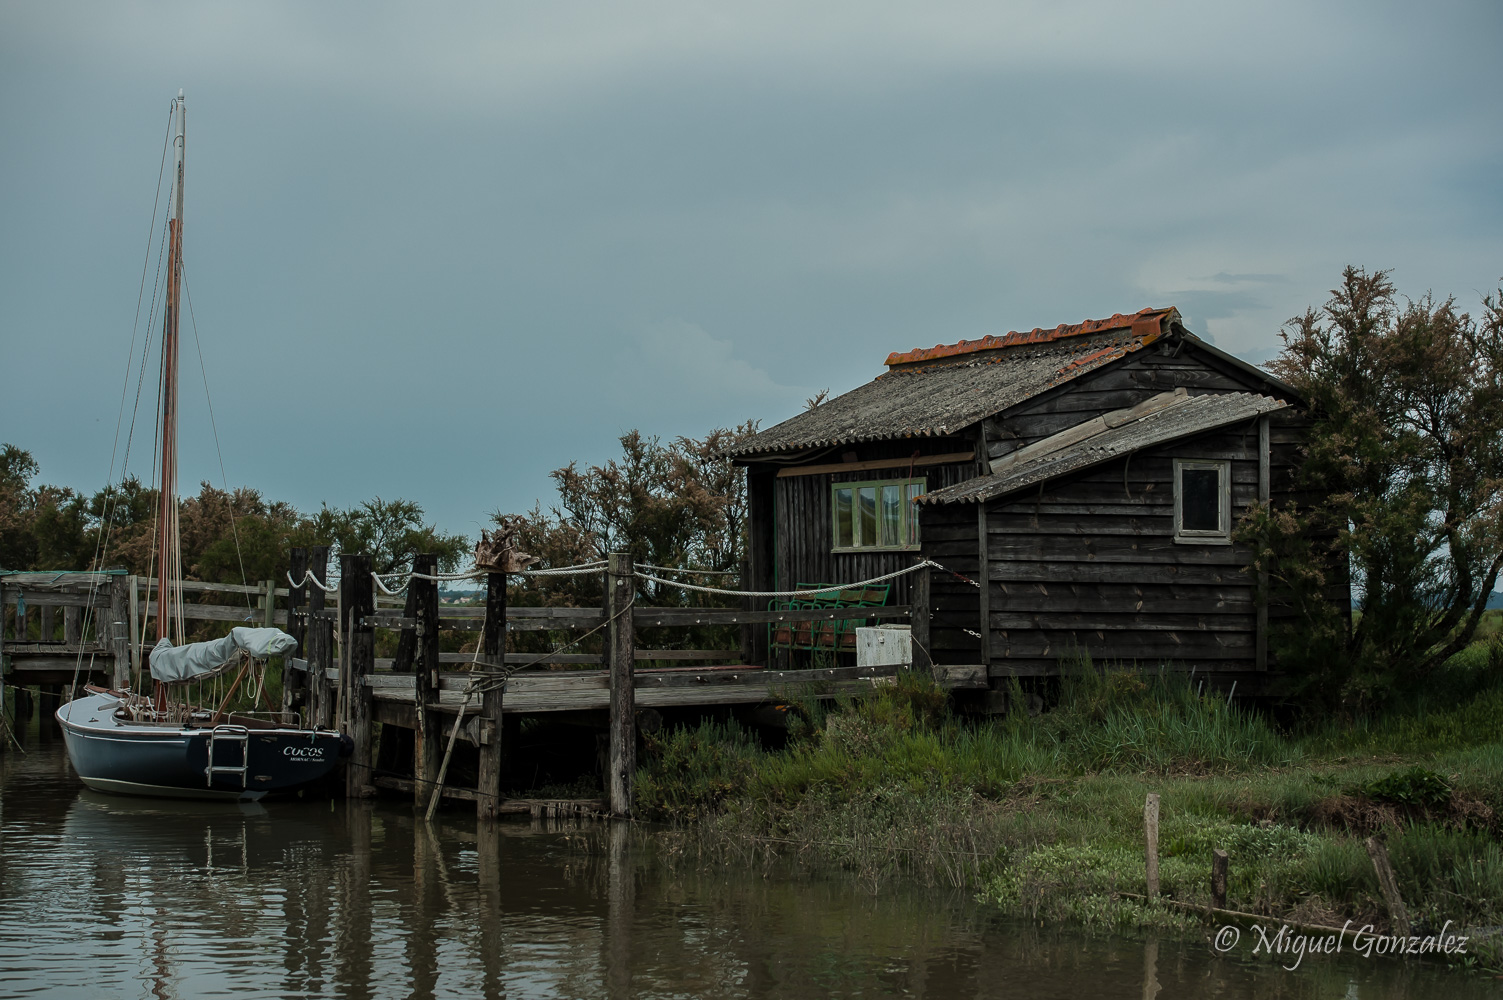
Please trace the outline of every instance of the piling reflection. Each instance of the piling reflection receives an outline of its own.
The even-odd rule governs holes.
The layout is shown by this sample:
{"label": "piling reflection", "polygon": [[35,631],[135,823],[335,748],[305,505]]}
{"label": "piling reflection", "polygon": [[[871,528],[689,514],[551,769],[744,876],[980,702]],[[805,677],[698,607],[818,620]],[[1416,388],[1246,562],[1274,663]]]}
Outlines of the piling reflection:
{"label": "piling reflection", "polygon": [[735,870],[642,827],[556,818],[479,825],[457,812],[426,824],[406,803],[286,802],[250,807],[121,799],[81,792],[39,741],[27,757],[0,758],[0,995],[178,997],[260,994],[294,997],[693,997],[1004,996],[1437,997],[1460,1000],[1483,995],[1480,983],[1421,964],[1309,961],[1294,975],[1269,962],[1215,956],[1206,944],[1087,936],[995,920],[966,899],[884,889],[874,897],[841,875],[780,867]]}

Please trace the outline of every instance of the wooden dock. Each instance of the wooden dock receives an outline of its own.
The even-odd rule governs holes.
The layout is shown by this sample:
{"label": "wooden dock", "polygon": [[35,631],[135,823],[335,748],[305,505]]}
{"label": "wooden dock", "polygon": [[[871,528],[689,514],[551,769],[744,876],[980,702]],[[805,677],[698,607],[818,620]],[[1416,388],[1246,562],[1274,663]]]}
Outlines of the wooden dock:
{"label": "wooden dock", "polygon": [[[520,717],[569,714],[588,725],[609,727],[604,803],[549,804],[548,809],[631,815],[638,717],[667,710],[766,705],[858,693],[889,681],[899,668],[838,665],[832,652],[818,668],[774,669],[749,661],[756,631],[788,623],[892,621],[912,624],[916,669],[932,670],[947,687],[985,687],[983,667],[932,667],[927,658],[927,569],[912,585],[913,605],[768,611],[766,598],[745,598],[742,607],[716,608],[637,606],[635,572],[630,556],[613,555],[605,569],[607,603],[603,608],[506,608],[506,575],[488,574],[484,606],[440,605],[433,556],[419,556],[401,603],[378,604],[368,556],[342,554],[340,584],[326,592],[327,547],[292,552],[292,578],[305,582],[297,587],[184,584],[189,591],[225,593],[245,604],[189,604],[188,619],[282,626],[300,642],[283,673],[283,709],[301,712],[307,723],[340,729],[354,740],[343,790],[351,797],[370,796],[379,788],[411,795],[424,805],[439,786],[444,797],[473,801],[482,817],[535,809],[529,800],[506,800],[500,792],[505,743]],[[12,574],[0,577],[0,607],[13,606],[11,639],[0,639],[7,684],[55,692],[77,680],[124,685],[140,665],[142,624],[156,611],[150,581],[120,573]],[[737,649],[638,648],[637,632],[697,625],[734,626],[742,638]],[[506,635],[541,631],[578,636],[598,635],[603,652],[583,653],[572,643],[552,654],[507,651]],[[478,756],[477,779],[462,785],[440,777],[452,741]],[[476,653],[440,653],[440,632],[479,632]],[[396,656],[379,660],[374,656],[376,629],[396,632]],[[59,609],[68,624],[63,642],[21,641],[55,634],[51,609]]]}

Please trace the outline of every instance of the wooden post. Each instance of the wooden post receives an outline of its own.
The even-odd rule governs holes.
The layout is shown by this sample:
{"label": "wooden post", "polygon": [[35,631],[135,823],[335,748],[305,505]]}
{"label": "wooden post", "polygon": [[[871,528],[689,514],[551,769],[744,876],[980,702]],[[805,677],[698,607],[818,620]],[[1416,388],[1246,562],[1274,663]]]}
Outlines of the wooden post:
{"label": "wooden post", "polygon": [[1160,796],[1156,793],[1149,793],[1146,797],[1144,811],[1145,833],[1145,865],[1147,889],[1145,894],[1151,899],[1157,899],[1159,892],[1158,845]]}
{"label": "wooden post", "polygon": [[1214,849],[1212,856],[1212,870],[1211,879],[1212,905],[1218,909],[1227,909],[1228,866],[1229,858],[1226,851],[1219,849]]}
{"label": "wooden post", "polygon": [[[1255,666],[1258,671],[1268,670],[1268,600],[1269,572],[1266,566],[1258,572],[1255,632]],[[1269,417],[1265,414],[1258,419],[1259,444],[1258,449],[1259,464],[1258,471],[1258,500],[1264,504],[1269,504],[1271,495],[1270,445],[1270,428]]]}
{"label": "wooden post", "polygon": [[618,818],[632,815],[636,758],[634,684],[634,642],[633,609],[635,589],[634,559],[630,553],[610,553],[608,559],[607,585],[606,590],[609,640],[610,702],[609,767],[607,786],[610,813]]}
{"label": "wooden post", "polygon": [[132,575],[128,577],[129,607],[128,611],[130,668],[132,678],[139,676],[141,669],[141,650],[139,577]]}
{"label": "wooden post", "polygon": [[931,569],[927,566],[923,566],[914,572],[910,586],[912,658],[912,670],[926,669],[932,672],[930,612],[931,602]]}
{"label": "wooden post", "polygon": [[[487,689],[482,693],[481,722],[482,743],[479,748],[479,761],[477,781],[477,815],[481,820],[495,818],[500,800],[500,786],[503,745],[503,712],[504,690],[499,687],[490,687],[497,681],[488,678]],[[483,660],[497,668],[504,668],[506,649],[507,582],[506,573],[487,573],[485,614],[481,650]],[[488,730],[489,740],[484,739]]]}
{"label": "wooden post", "polygon": [[264,593],[263,603],[264,626],[270,628],[275,626],[275,580],[264,580],[261,585]]}
{"label": "wooden post", "polygon": [[39,625],[39,637],[41,642],[52,642],[55,629],[55,611],[53,605],[39,605],[38,609]]}
{"label": "wooden post", "polygon": [[413,766],[414,776],[414,803],[420,806],[427,804],[437,780],[444,750],[444,735],[439,715],[432,710],[439,698],[438,623],[438,587],[436,581],[419,579],[416,574],[432,575],[438,566],[436,554],[426,553],[415,556],[409,588],[416,617],[415,636],[416,646],[414,664],[416,675],[414,708],[417,726],[414,738]]}
{"label": "wooden post", "polygon": [[1408,937],[1411,931],[1410,920],[1405,906],[1401,897],[1394,872],[1384,844],[1375,837],[1368,837],[1365,842],[1366,849],[1374,866],[1380,889],[1385,901],[1394,930],[1399,936]]}
{"label": "wooden post", "polygon": [[327,728],[332,724],[333,713],[326,672],[332,664],[332,623],[317,616],[326,610],[326,593],[323,588],[327,581],[329,545],[311,546],[308,551],[309,568],[317,584],[309,588],[309,623],[308,652],[309,720],[312,725]]}
{"label": "wooden post", "polygon": [[307,622],[303,615],[307,589],[305,581],[308,565],[308,553],[305,547],[293,547],[290,552],[290,578],[299,582],[295,585],[290,586],[287,604],[287,631],[297,642],[296,648],[283,660],[282,697],[282,711],[287,714],[296,711],[300,694],[304,688],[306,672],[293,669],[290,662],[293,657],[307,659],[306,643],[308,632]]}
{"label": "wooden post", "polygon": [[346,797],[361,798],[374,794],[372,747],[372,693],[364,681],[374,668],[374,629],[366,620],[374,611],[374,589],[369,555],[342,553],[340,590],[341,630],[348,644],[341,673],[341,685],[348,702],[344,713],[353,747],[346,769]]}
{"label": "wooden post", "polygon": [[112,687],[118,690],[129,686],[131,677],[130,637],[129,632],[130,606],[127,578],[119,576],[107,577],[109,589],[109,631],[100,630],[101,635],[109,634],[113,656]]}
{"label": "wooden post", "polygon": [[[755,662],[755,636],[758,631],[765,633],[767,626],[762,624],[741,623],[739,629],[741,663],[749,665]],[[739,581],[741,590],[755,590],[751,583],[751,561],[749,557],[741,559]],[[756,609],[755,599],[746,598],[746,610],[753,613]]]}

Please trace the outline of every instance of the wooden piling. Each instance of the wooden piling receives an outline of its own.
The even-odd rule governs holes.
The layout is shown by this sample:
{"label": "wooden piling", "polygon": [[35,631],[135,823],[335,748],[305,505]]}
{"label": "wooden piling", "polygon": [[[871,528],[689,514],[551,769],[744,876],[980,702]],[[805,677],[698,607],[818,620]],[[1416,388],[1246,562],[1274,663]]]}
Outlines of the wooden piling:
{"label": "wooden piling", "polygon": [[326,609],[326,594],[323,588],[327,583],[329,545],[310,546],[308,552],[309,568],[317,584],[308,589],[309,604],[308,669],[307,676],[309,721],[315,726],[327,728],[333,724],[333,706],[326,673],[332,667],[332,622],[322,616]]}
{"label": "wooden piling", "polygon": [[434,553],[415,555],[409,588],[415,621],[415,705],[416,727],[413,752],[414,802],[420,806],[426,805],[437,780],[444,750],[444,737],[440,716],[435,709],[439,698],[439,609],[437,581],[418,578],[418,574],[433,575],[437,569],[437,558]]}
{"label": "wooden piling", "polygon": [[630,553],[611,553],[608,558],[606,589],[608,624],[608,651],[611,696],[610,705],[609,770],[607,789],[610,812],[615,817],[628,817],[632,814],[634,790],[633,786],[636,758],[634,675],[635,644],[632,612],[635,592],[634,560]]}
{"label": "wooden piling", "polygon": [[910,586],[912,661],[912,670],[932,670],[930,617],[931,571],[929,566],[922,566],[912,574]]}
{"label": "wooden piling", "polygon": [[342,554],[340,590],[341,631],[347,642],[340,685],[348,702],[344,712],[348,733],[354,744],[346,769],[346,797],[363,798],[374,794],[372,742],[372,695],[364,680],[374,670],[374,632],[367,619],[374,613],[374,586],[371,574],[371,558],[362,554]]}
{"label": "wooden piling", "polygon": [[307,586],[305,580],[308,567],[308,550],[304,547],[292,547],[290,554],[290,579],[299,581],[296,585],[290,586],[287,604],[287,631],[297,642],[296,648],[284,658],[282,685],[282,711],[288,713],[295,712],[305,688],[306,672],[293,669],[289,663],[292,658],[308,659],[306,641],[308,633],[307,621],[303,616],[306,602]]}
{"label": "wooden piling", "polygon": [[1146,893],[1149,899],[1157,899],[1159,892],[1158,838],[1159,830],[1159,812],[1160,796],[1156,793],[1147,793],[1144,810],[1145,834],[1145,868],[1147,888]]}
{"label": "wooden piling", "polygon": [[127,588],[128,582],[126,578],[116,576],[108,578],[110,602],[108,609],[108,629],[96,629],[100,636],[108,636],[113,656],[112,686],[117,689],[128,688],[131,678],[131,667],[129,621],[130,617],[130,595]]}
{"label": "wooden piling", "polygon": [[[503,740],[503,690],[495,680],[488,680],[486,689],[482,694],[481,712],[482,740],[479,750],[476,805],[478,817],[483,820],[494,818],[499,803]],[[486,577],[486,604],[480,659],[499,668],[505,664],[507,599],[506,573],[488,573]]]}
{"label": "wooden piling", "polygon": [[55,608],[51,605],[38,605],[39,637],[42,642],[52,642],[55,629]]}
{"label": "wooden piling", "polygon": [[1212,905],[1218,909],[1227,909],[1227,893],[1229,869],[1229,857],[1226,851],[1219,849],[1214,849],[1212,856],[1211,891],[1212,895]]}

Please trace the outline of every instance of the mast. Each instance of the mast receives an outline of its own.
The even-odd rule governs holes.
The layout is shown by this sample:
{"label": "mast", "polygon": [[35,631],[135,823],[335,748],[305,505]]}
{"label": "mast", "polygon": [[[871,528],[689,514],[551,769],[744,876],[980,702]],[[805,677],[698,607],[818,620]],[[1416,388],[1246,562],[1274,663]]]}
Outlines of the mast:
{"label": "mast", "polygon": [[168,268],[162,346],[159,504],[157,522],[158,576],[157,583],[157,638],[171,638],[178,645],[184,641],[181,582],[181,554],[177,494],[177,441],[179,326],[182,262],[185,131],[185,100],[181,89],[174,103],[175,132],[172,194],[169,200],[168,238]]}

